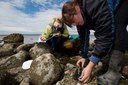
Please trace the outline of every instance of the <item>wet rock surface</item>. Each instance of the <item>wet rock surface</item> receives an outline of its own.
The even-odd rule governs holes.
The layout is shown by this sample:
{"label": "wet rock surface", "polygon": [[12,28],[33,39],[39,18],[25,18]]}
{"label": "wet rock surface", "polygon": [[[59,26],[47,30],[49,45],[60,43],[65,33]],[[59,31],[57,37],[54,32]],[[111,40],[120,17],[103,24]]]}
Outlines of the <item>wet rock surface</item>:
{"label": "wet rock surface", "polygon": [[[76,67],[76,61],[80,58],[78,52],[77,54],[72,56],[64,53],[54,53],[48,45],[44,43],[39,43],[35,42],[30,44],[23,44],[23,36],[24,35],[15,33],[9,35],[4,38],[4,42],[0,47],[0,85],[97,85],[97,80],[96,80],[99,75],[99,73],[102,68],[102,64],[101,62],[95,67],[93,72],[92,73],[91,79],[88,83],[84,84],[79,82],[79,81],[73,79],[73,76],[76,71],[76,69],[79,67]],[[122,70],[122,77],[119,85],[127,85],[128,83],[128,52],[126,52],[124,61],[123,62],[124,67]],[[27,61],[28,60],[33,60],[31,65],[30,68],[31,69],[23,69],[22,66],[23,62]],[[94,44],[91,40],[90,45],[90,52],[91,52],[94,46]],[[16,37],[15,38],[15,39],[12,38]]]}
{"label": "wet rock surface", "polygon": [[21,34],[17,33],[13,33],[13,34],[8,35],[3,38],[4,43],[20,43],[18,42],[23,43],[24,41],[24,36]]}
{"label": "wet rock surface", "polygon": [[14,46],[16,45],[12,44],[5,44],[1,46],[0,49],[0,59],[2,57],[9,56],[13,55],[15,53],[14,50]]}
{"label": "wet rock surface", "polygon": [[31,83],[34,85],[51,85],[60,78],[61,75],[62,77],[62,72],[63,72],[61,67],[59,63],[54,56],[55,55],[49,54],[51,53],[48,53],[44,54],[36,58],[32,63],[30,70],[30,75]]}
{"label": "wet rock surface", "polygon": [[47,44],[43,43],[35,43],[35,44],[29,51],[30,56],[33,60],[34,59],[39,56],[46,53],[51,53],[51,49]]}
{"label": "wet rock surface", "polygon": [[15,50],[15,52],[18,52],[22,50],[29,51],[29,49],[33,47],[35,45],[33,44],[21,44],[23,45],[19,45]]}
{"label": "wet rock surface", "polygon": [[25,51],[21,51],[11,56],[8,56],[0,59],[0,69],[6,69],[16,67],[21,66],[27,57],[28,57],[28,53]]}

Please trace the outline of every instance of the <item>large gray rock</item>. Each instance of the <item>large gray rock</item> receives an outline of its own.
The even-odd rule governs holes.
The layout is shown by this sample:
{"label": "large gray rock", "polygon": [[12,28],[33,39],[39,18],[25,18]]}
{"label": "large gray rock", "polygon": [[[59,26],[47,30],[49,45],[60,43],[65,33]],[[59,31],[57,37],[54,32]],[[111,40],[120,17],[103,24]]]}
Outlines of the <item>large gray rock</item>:
{"label": "large gray rock", "polygon": [[33,46],[35,47],[33,47],[29,50],[29,54],[32,59],[34,59],[39,56],[46,53],[50,53],[51,52],[51,48],[45,43],[37,43]]}
{"label": "large gray rock", "polygon": [[23,44],[19,46],[14,50],[17,52],[18,52],[22,50],[29,51],[30,49],[31,48],[35,45],[33,44]]}
{"label": "large gray rock", "polygon": [[14,50],[15,45],[13,44],[8,44],[10,43],[6,44],[5,44],[0,47],[0,58],[6,56],[10,56],[14,54],[15,53]]}
{"label": "large gray rock", "polygon": [[21,81],[20,85],[30,85],[30,79],[28,78],[24,78],[22,82]]}
{"label": "large gray rock", "polygon": [[29,70],[24,70],[20,67],[15,67],[17,68],[14,68],[6,70],[0,70],[0,85],[19,85],[22,80],[30,77],[29,76],[28,73],[29,75]]}
{"label": "large gray rock", "polygon": [[0,70],[0,85],[19,85],[19,81],[18,83],[14,78],[15,75],[12,75],[8,73],[8,72],[4,70]]}
{"label": "large gray rock", "polygon": [[44,54],[38,57],[33,61],[31,66],[30,69],[30,76],[32,85],[54,85],[52,84],[56,82],[54,81],[57,81],[60,77],[61,76],[63,71],[62,70],[60,65],[56,59],[52,54],[48,53],[46,54]]}
{"label": "large gray rock", "polygon": [[[17,67],[9,69],[6,71],[11,75],[16,75],[12,77],[18,82],[23,82],[21,81],[27,78],[29,78],[29,70],[26,70],[22,69],[21,65],[20,67]],[[8,80],[7,79],[7,81],[8,81]],[[18,85],[19,85],[19,84],[18,83]]]}
{"label": "large gray rock", "polygon": [[17,42],[23,43],[24,41],[24,36],[22,34],[16,33],[12,33],[14,34],[10,34],[4,37],[3,39],[4,43],[19,43]]}
{"label": "large gray rock", "polygon": [[20,52],[14,55],[8,57],[2,58],[1,57],[0,64],[0,69],[7,69],[16,67],[21,66],[24,61],[25,61],[26,57],[28,57],[28,52],[24,51],[20,51]]}
{"label": "large gray rock", "polygon": [[128,66],[124,66],[123,71],[122,69],[122,74],[126,77],[128,78]]}
{"label": "large gray rock", "polygon": [[92,51],[95,45],[94,40],[90,40],[89,45],[89,51]]}

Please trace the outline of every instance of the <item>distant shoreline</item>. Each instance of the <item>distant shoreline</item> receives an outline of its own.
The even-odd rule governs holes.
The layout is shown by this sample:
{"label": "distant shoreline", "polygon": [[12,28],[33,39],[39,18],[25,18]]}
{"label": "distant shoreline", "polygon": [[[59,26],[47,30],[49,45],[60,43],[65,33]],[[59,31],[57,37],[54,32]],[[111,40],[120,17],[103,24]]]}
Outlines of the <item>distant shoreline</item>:
{"label": "distant shoreline", "polygon": [[[38,39],[41,34],[22,34],[24,37],[24,43],[29,43],[38,42]],[[10,34],[0,34],[0,40],[4,39],[2,38],[8,35]],[[90,40],[94,40],[95,39],[94,35],[90,35]],[[77,34],[72,34],[74,33],[70,34],[70,35],[74,36],[75,35],[79,35]]]}
{"label": "distant shoreline", "polygon": [[[20,33],[23,35],[28,36],[36,35],[34,36],[40,35],[42,34],[24,34]],[[0,34],[0,36],[5,36],[10,34]],[[72,34],[74,33],[70,34],[71,35],[79,35],[77,34]],[[13,34],[12,32],[11,34]]]}
{"label": "distant shoreline", "polygon": [[[41,35],[39,34],[25,34],[19,33],[23,35],[29,35],[27,36],[31,35],[29,36],[34,35]],[[3,36],[10,35],[8,34],[0,34],[0,36]],[[14,33],[9,33],[12,34]]]}

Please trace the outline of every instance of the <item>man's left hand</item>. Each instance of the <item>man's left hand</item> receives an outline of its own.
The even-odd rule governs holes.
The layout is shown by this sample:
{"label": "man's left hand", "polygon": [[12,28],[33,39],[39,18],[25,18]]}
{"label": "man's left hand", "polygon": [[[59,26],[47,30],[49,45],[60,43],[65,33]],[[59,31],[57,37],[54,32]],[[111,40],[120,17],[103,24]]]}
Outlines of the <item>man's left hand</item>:
{"label": "man's left hand", "polygon": [[94,63],[90,61],[89,63],[83,70],[80,77],[79,76],[79,81],[83,83],[87,83],[90,79],[91,73],[95,65]]}

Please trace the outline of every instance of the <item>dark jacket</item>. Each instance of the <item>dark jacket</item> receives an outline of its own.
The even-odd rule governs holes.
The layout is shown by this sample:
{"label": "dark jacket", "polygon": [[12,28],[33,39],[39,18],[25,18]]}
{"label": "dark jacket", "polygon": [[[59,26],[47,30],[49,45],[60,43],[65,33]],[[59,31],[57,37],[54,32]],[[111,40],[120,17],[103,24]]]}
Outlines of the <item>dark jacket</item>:
{"label": "dark jacket", "polygon": [[107,0],[80,0],[80,3],[79,3],[83,12],[83,16],[85,17],[85,24],[82,26],[77,26],[79,35],[80,35],[81,45],[82,57],[87,58],[87,54],[89,45],[89,40],[90,30],[94,30],[95,31],[94,36],[96,37],[94,50],[93,51],[93,56],[98,58],[100,59],[107,54],[110,50],[112,46],[113,42],[113,34],[114,30],[113,19],[112,13],[108,5],[108,4]]}

